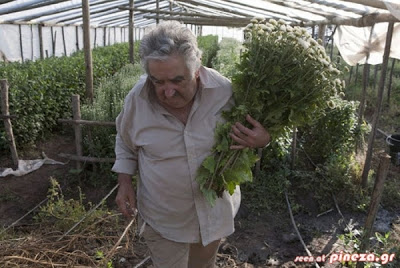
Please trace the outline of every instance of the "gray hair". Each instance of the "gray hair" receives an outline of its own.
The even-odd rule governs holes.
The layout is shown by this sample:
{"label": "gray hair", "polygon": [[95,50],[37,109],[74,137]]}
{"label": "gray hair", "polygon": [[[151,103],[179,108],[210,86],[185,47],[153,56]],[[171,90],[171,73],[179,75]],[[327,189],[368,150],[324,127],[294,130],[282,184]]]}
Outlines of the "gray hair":
{"label": "gray hair", "polygon": [[185,26],[177,21],[169,21],[161,23],[155,27],[147,34],[143,38],[140,44],[139,53],[142,65],[146,72],[149,73],[148,66],[148,60],[165,60],[170,56],[175,54],[183,56],[187,67],[192,75],[201,67],[201,56],[202,52],[198,49],[196,36]]}

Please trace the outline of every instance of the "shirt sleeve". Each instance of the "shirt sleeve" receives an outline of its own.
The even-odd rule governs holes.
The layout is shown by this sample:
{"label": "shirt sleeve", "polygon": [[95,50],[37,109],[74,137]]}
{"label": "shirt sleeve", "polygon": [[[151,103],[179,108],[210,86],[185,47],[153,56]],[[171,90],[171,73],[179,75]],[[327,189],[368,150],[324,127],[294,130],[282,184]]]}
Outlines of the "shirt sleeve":
{"label": "shirt sleeve", "polygon": [[126,107],[133,104],[130,102],[125,102],[125,106],[121,112],[118,116],[116,120],[116,125],[117,131],[115,147],[116,160],[112,168],[112,172],[121,173],[132,175],[136,174],[138,163],[138,147],[134,146],[128,134],[130,132],[126,130],[127,127],[124,122],[133,120],[133,109],[128,109],[129,113],[126,113]]}

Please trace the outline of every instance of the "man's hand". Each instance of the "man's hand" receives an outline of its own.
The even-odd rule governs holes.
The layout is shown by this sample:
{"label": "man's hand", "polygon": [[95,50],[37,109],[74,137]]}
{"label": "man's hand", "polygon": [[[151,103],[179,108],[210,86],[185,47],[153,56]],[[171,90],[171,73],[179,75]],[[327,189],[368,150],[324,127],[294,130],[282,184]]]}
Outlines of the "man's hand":
{"label": "man's hand", "polygon": [[121,213],[128,218],[130,218],[136,215],[137,211],[136,206],[136,195],[132,185],[132,175],[125,174],[120,173],[118,176],[119,189],[116,198],[116,202]]}
{"label": "man's hand", "polygon": [[237,122],[232,126],[233,133],[230,133],[231,138],[238,144],[235,145],[231,145],[229,149],[243,149],[248,147],[251,148],[261,148],[267,145],[270,141],[270,135],[266,129],[257,121],[247,114],[246,119],[253,126],[252,130],[242,125],[241,123]]}

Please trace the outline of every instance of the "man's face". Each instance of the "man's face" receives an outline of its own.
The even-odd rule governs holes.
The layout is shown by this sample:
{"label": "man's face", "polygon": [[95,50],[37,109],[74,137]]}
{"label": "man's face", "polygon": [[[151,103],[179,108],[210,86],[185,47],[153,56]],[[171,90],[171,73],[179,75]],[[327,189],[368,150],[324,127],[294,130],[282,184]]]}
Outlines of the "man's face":
{"label": "man's face", "polygon": [[183,56],[177,55],[171,55],[168,59],[163,61],[159,60],[149,60],[148,64],[149,76],[155,87],[156,94],[159,102],[165,107],[175,109],[184,107],[191,102],[196,92],[197,86],[195,73],[191,77],[189,69],[186,66]]}

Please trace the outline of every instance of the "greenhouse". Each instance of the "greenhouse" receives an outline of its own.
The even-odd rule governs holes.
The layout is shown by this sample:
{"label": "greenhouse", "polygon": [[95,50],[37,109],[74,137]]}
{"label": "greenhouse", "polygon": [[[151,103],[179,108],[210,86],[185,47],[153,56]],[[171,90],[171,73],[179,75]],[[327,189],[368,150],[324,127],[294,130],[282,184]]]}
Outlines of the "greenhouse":
{"label": "greenhouse", "polygon": [[[322,267],[400,267],[400,60],[400,0],[200,0],[0,0],[0,267]],[[188,257],[179,257],[178,246],[184,246]],[[213,244],[213,256],[201,256]],[[160,240],[151,240],[149,232],[154,232]]]}

